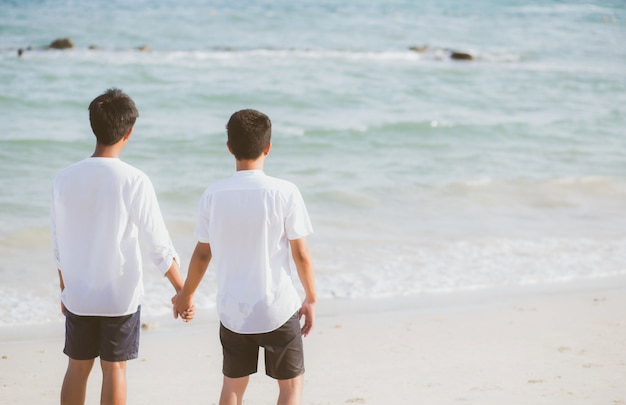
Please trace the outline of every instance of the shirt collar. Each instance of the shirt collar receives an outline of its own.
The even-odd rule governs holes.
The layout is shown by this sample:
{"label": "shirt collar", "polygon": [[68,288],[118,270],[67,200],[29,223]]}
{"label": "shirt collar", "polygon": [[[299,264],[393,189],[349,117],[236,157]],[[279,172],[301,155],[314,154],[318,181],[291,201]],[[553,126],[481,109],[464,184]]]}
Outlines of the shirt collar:
{"label": "shirt collar", "polygon": [[234,173],[233,176],[238,177],[258,176],[264,176],[265,174],[263,170],[239,170]]}

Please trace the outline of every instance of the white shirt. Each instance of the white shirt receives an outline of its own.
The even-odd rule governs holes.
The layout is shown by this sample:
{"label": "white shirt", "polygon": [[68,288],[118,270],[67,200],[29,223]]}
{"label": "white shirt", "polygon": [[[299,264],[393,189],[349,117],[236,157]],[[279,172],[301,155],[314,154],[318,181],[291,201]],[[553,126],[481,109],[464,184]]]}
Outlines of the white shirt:
{"label": "white shirt", "polygon": [[291,277],[289,240],[298,239],[314,232],[302,197],[296,186],[290,182],[265,175],[262,171],[247,170],[237,172],[230,177],[208,188],[201,197],[198,220],[195,234],[199,242],[210,244],[217,278],[217,307],[220,320],[225,327],[235,332],[245,334],[270,332],[281,326],[301,307],[301,300]]}
{"label": "white shirt", "polygon": [[51,232],[54,254],[57,266],[61,271],[65,287],[61,295],[62,302],[70,312],[80,315],[107,316],[121,316],[136,312],[143,296],[142,261],[139,239],[145,243],[146,254],[164,275],[175,259],[180,263],[167,231],[152,184],[143,172],[116,158],[95,158],[91,157],[76,163],[60,172],[53,183],[51,199]]}

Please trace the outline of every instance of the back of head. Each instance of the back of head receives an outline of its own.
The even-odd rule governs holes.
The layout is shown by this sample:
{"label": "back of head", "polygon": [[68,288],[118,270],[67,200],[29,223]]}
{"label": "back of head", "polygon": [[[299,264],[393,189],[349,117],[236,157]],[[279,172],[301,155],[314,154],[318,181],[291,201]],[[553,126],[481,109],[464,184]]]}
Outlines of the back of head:
{"label": "back of head", "polygon": [[269,143],[271,138],[271,122],[268,116],[258,111],[250,109],[246,109],[235,112],[230,118],[226,126],[229,145],[234,155],[237,160],[253,160],[259,158]]}
{"label": "back of head", "polygon": [[118,89],[114,88],[108,90],[103,94],[95,98],[89,105],[89,114],[91,126],[99,144],[106,145],[113,145],[120,141],[133,127],[138,116],[138,112],[134,102],[130,97]]}

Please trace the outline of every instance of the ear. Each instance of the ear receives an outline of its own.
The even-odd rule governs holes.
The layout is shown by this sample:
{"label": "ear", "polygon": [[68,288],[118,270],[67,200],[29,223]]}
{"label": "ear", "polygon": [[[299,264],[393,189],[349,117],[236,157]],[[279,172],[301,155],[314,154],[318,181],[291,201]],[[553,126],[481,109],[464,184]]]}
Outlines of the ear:
{"label": "ear", "polygon": [[234,155],[232,148],[228,140],[226,143],[228,149],[230,153]]}
{"label": "ear", "polygon": [[272,146],[272,144],[270,141],[263,152],[263,153],[266,157],[269,153]]}
{"label": "ear", "polygon": [[122,138],[124,141],[128,141],[128,140],[131,135],[133,131],[134,127],[131,127],[131,128],[126,135]]}

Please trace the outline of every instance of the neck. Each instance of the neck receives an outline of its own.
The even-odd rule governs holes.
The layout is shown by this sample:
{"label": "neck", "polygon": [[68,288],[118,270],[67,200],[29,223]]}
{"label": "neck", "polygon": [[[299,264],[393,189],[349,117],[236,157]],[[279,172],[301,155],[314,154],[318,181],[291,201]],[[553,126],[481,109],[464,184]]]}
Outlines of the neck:
{"label": "neck", "polygon": [[264,167],[263,162],[264,164],[264,159],[260,158],[259,159],[251,160],[236,160],[236,169],[237,171],[248,170],[259,170],[263,171]]}
{"label": "neck", "polygon": [[121,150],[119,143],[114,145],[105,145],[97,144],[94,152],[91,157],[93,157],[119,158]]}

